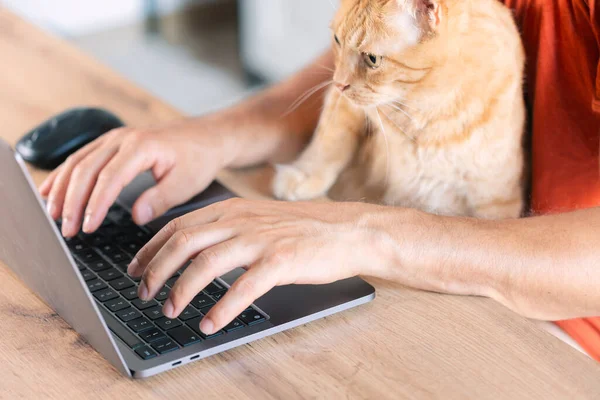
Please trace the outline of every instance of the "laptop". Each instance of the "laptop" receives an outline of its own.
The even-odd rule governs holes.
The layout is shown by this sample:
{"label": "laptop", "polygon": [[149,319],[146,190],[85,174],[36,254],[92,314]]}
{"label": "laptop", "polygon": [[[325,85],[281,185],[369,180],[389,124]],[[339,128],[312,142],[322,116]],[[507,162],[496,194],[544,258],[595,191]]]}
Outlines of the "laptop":
{"label": "laptop", "polygon": [[359,278],[353,278],[326,285],[301,285],[278,287],[265,294],[220,332],[207,338],[199,329],[199,320],[223,295],[244,270],[239,268],[215,280],[200,292],[178,319],[170,320],[163,316],[161,308],[181,270],[171,277],[154,300],[144,302],[137,298],[138,282],[125,274],[127,265],[139,248],[172,218],[235,195],[216,182],[192,201],[143,227],[136,226],[131,219],[131,206],[139,194],[155,183],[150,174],[142,174],[121,193],[98,232],[65,240],[60,234],[60,223],[50,218],[22,159],[4,142],[0,139],[0,259],[35,293],[52,308],[116,368],[125,375],[135,378],[145,378],[365,303],[375,299],[375,289]]}

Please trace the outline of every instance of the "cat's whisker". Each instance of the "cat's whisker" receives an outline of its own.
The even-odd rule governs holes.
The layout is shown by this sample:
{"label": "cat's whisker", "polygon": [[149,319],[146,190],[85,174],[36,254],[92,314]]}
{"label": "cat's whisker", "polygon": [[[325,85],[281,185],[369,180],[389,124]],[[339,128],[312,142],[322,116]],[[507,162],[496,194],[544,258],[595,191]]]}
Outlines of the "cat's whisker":
{"label": "cat's whisker", "polygon": [[398,100],[394,100],[390,103],[395,104],[404,107],[405,107],[412,110],[418,110],[414,107],[410,106],[405,103],[402,102]]}
{"label": "cat's whisker", "polygon": [[386,113],[382,110],[381,111],[387,119],[389,121],[398,129],[399,129],[402,134],[407,138],[413,142],[416,142],[415,138],[407,134],[391,117]]}
{"label": "cat's whisker", "polygon": [[321,64],[316,64],[316,66],[317,66],[328,71],[333,72],[331,73],[335,72],[335,70],[331,68]]}
{"label": "cat's whisker", "polygon": [[390,153],[388,140],[383,123],[383,122],[379,113],[379,108],[375,107],[376,114],[378,118],[385,143],[386,147],[386,170],[384,182],[384,187],[387,187],[389,181],[390,169]]}
{"label": "cat's whisker", "polygon": [[385,105],[393,108],[401,112],[407,116],[412,122],[416,122],[413,117],[404,110],[401,108],[393,104],[387,104]]}
{"label": "cat's whisker", "polygon": [[295,111],[301,105],[312,96],[319,91],[325,88],[334,82],[330,80],[316,85],[309,89],[300,96],[296,101],[292,103],[288,109],[282,116],[283,117],[287,116]]}

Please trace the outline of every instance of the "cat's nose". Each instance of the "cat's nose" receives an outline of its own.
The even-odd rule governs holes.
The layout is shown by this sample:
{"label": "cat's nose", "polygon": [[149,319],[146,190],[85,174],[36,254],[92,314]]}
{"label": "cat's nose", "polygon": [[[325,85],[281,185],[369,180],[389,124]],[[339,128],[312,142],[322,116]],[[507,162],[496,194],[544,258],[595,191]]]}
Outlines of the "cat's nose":
{"label": "cat's nose", "polygon": [[347,84],[336,82],[335,85],[341,92],[343,92],[349,89],[351,85]]}

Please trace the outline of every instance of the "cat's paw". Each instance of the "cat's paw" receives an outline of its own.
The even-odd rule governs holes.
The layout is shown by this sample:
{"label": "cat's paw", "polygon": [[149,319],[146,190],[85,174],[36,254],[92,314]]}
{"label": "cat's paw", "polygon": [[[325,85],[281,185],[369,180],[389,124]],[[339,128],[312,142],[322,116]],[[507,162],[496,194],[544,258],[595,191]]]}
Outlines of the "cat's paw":
{"label": "cat's paw", "polygon": [[281,200],[293,201],[308,200],[320,197],[326,194],[333,182],[331,179],[327,179],[317,174],[308,174],[297,167],[292,165],[275,165],[276,173],[273,182],[273,193],[275,197]]}

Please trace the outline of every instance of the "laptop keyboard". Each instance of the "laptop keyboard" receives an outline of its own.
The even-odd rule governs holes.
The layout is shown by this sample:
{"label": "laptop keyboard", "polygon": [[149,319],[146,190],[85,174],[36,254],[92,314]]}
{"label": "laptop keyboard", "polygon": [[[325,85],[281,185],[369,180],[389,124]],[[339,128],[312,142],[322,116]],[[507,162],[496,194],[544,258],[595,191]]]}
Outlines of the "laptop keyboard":
{"label": "laptop keyboard", "polygon": [[[81,232],[74,238],[64,239],[75,260],[81,275],[98,304],[109,329],[134,351],[140,358],[147,360],[176,350],[266,321],[268,317],[253,307],[247,309],[221,331],[209,336],[204,335],[199,329],[199,324],[202,318],[226,292],[227,288],[217,281],[211,283],[198,294],[177,319],[167,319],[162,312],[162,307],[169,295],[171,289],[183,271],[179,270],[169,279],[152,301],[142,301],[137,294],[139,279],[130,278],[126,272],[128,265],[135,255],[152,236],[146,229],[135,225],[129,212],[119,205],[113,205],[101,227],[95,233],[88,235]],[[56,223],[60,229],[60,221]]]}

